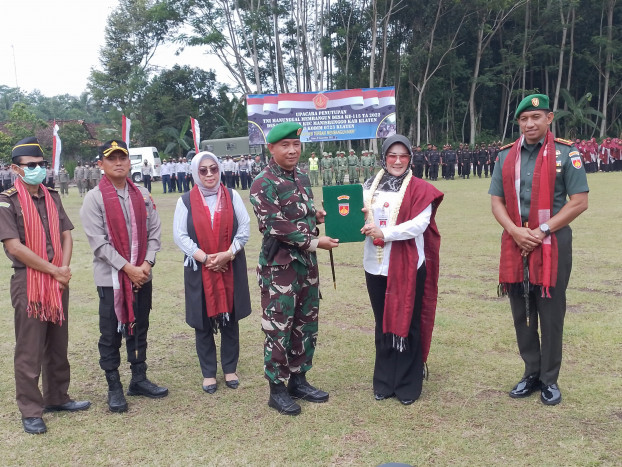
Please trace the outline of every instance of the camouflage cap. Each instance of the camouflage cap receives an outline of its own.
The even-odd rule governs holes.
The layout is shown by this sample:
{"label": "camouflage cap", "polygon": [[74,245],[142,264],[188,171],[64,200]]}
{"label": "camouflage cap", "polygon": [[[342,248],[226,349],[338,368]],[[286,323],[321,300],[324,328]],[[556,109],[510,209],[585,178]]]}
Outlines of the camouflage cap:
{"label": "camouflage cap", "polygon": [[526,97],[520,102],[515,113],[515,117],[517,120],[521,113],[528,111],[541,110],[550,111],[549,102],[549,97],[543,94],[534,94]]}
{"label": "camouflage cap", "polygon": [[271,129],[266,138],[267,143],[273,144],[283,139],[300,139],[300,135],[303,128],[300,124],[296,122],[289,121],[278,124]]}

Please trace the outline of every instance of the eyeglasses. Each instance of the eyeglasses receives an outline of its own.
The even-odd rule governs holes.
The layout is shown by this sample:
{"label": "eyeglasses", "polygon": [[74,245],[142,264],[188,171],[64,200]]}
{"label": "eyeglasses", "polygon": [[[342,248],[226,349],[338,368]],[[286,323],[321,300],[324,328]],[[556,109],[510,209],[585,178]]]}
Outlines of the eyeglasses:
{"label": "eyeglasses", "polygon": [[214,174],[214,175],[219,173],[219,170],[217,166],[212,166],[208,167],[204,166],[202,166],[198,168],[198,170],[200,175],[205,176],[209,174]]}
{"label": "eyeglasses", "polygon": [[400,159],[410,159],[410,154],[404,154],[388,153],[386,157],[387,157],[387,160],[396,161],[397,161],[398,157]]}
{"label": "eyeglasses", "polygon": [[17,164],[20,166],[24,166],[30,169],[34,169],[38,166],[44,168],[46,168],[49,162],[44,160],[37,162],[21,163]]}

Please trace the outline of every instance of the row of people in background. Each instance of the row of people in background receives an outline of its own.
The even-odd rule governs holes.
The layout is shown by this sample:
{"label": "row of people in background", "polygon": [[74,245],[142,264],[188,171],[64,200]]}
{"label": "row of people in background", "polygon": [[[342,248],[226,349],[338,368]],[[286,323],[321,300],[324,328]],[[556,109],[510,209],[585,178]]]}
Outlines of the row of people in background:
{"label": "row of people in background", "polygon": [[460,143],[458,148],[454,149],[451,144],[446,144],[440,152],[435,145],[428,143],[425,150],[418,146],[413,148],[413,155],[412,167],[414,175],[419,178],[426,178],[434,181],[438,180],[439,173],[445,180],[453,180],[456,174],[464,179],[470,178],[471,173],[481,179],[483,173],[485,178],[492,174],[494,169],[494,162],[499,152],[499,147],[498,143],[475,145],[472,150],[466,143]]}
{"label": "row of people in background", "polygon": [[350,149],[347,158],[344,151],[337,151],[334,159],[331,152],[322,152],[322,160],[318,160],[315,152],[312,152],[309,161],[309,174],[312,186],[319,186],[319,179],[321,174],[322,185],[327,186],[333,185],[333,180],[335,185],[344,185],[346,172],[348,175],[348,180],[350,184],[359,183],[360,177],[364,181],[373,175],[376,162],[375,154],[367,150],[363,150],[359,159],[354,150]]}
{"label": "row of people in background", "polygon": [[162,164],[160,170],[160,174],[164,193],[187,192],[190,190],[190,185],[194,186],[189,163],[187,157],[183,157],[178,159],[173,158],[170,162],[166,159],[162,159]]}
{"label": "row of people in background", "polygon": [[575,145],[581,156],[587,173],[594,173],[600,171],[606,172],[615,171],[622,171],[622,141],[618,138],[606,138],[599,145],[594,137],[590,140],[585,140],[575,139]]}
{"label": "row of people in background", "polygon": [[79,191],[80,197],[84,196],[87,192],[96,187],[101,179],[101,171],[95,162],[82,164],[84,163],[78,161],[78,164],[74,171],[74,180]]}

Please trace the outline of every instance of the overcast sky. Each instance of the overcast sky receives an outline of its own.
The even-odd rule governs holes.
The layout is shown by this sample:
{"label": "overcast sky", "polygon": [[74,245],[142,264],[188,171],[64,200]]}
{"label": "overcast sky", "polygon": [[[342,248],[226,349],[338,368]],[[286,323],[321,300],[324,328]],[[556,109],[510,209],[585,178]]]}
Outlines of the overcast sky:
{"label": "overcast sky", "polygon": [[[28,93],[38,88],[46,97],[63,94],[79,96],[87,87],[87,80],[92,67],[99,68],[99,51],[103,44],[107,17],[118,4],[117,0],[0,0],[0,9],[2,20],[0,27],[0,85],[19,88]],[[218,60],[214,58],[210,59],[197,48],[187,49],[179,58],[174,55],[175,47],[169,47],[158,52],[152,63],[169,68],[176,63],[187,64],[205,69],[216,68],[218,81],[226,83],[230,81],[220,67],[215,67]]]}

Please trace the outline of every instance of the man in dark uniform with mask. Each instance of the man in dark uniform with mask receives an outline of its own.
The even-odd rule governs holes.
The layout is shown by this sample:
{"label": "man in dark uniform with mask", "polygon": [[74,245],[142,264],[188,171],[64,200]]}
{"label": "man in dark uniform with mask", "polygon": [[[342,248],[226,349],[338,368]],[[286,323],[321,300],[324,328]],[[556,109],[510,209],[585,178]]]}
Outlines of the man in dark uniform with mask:
{"label": "man in dark uniform with mask", "polygon": [[[72,401],[67,393],[70,382],[70,368],[67,356],[68,340],[68,306],[69,292],[68,285],[71,278],[70,263],[73,243],[71,233],[73,225],[66,215],[59,195],[55,190],[46,188],[42,183],[46,176],[46,164],[41,147],[35,137],[19,141],[12,151],[12,169],[18,176],[14,186],[0,194],[0,240],[14,269],[10,289],[12,303],[15,310],[15,354],[14,363],[17,403],[21,413],[24,430],[31,434],[40,434],[48,431],[41,415],[47,411],[77,411],[89,409],[90,401]],[[40,373],[42,377],[43,395],[38,386]]]}

